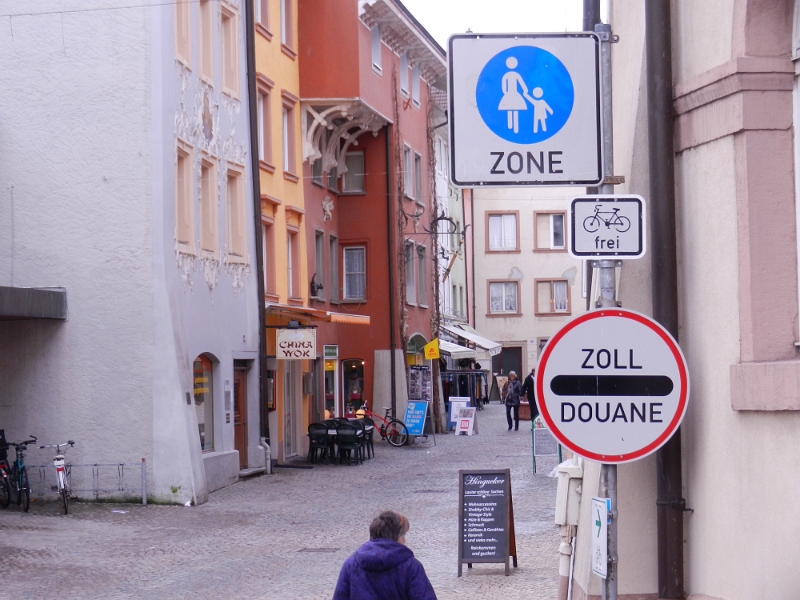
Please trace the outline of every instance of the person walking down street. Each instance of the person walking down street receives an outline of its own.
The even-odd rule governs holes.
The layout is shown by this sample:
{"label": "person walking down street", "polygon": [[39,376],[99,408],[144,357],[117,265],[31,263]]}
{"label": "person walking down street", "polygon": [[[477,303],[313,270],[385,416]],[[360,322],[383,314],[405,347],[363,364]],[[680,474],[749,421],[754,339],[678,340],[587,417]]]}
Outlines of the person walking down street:
{"label": "person walking down street", "polygon": [[507,422],[509,432],[512,428],[512,408],[513,410],[513,419],[514,429],[518,431],[519,423],[519,413],[520,397],[522,393],[522,389],[514,371],[510,371],[509,374],[507,392],[505,398]]}
{"label": "person walking down street", "polygon": [[343,563],[332,600],[436,600],[436,595],[421,563],[409,548],[405,546],[405,536],[411,526],[406,516],[393,511],[383,511],[369,524],[370,540],[365,543]]}
{"label": "person walking down street", "polygon": [[535,419],[539,414],[538,407],[535,396],[535,368],[532,368],[529,374],[525,379],[522,386],[522,390],[521,394],[527,398],[530,406],[531,420]]}

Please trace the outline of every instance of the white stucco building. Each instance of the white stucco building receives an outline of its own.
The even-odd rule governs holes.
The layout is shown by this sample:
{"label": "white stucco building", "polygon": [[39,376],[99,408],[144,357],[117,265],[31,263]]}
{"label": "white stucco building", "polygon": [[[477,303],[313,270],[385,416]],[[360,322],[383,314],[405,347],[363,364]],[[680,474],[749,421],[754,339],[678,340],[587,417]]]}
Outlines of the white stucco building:
{"label": "white stucco building", "polygon": [[583,188],[477,188],[473,190],[474,213],[475,307],[475,327],[481,334],[504,345],[502,351],[492,358],[492,372],[506,375],[513,369],[522,380],[537,363],[540,351],[549,338],[571,319],[586,311],[583,269],[583,261],[571,258],[568,253],[568,215],[570,199],[585,192]]}
{"label": "white stucco building", "polygon": [[[240,467],[264,465],[264,453],[259,447],[258,357],[259,329],[246,65],[244,4],[238,0],[141,4],[112,0],[97,11],[81,2],[0,3],[7,26],[0,33],[0,51],[8,68],[0,70],[0,282],[4,298],[23,298],[14,308],[5,302],[0,325],[0,426],[12,441],[34,433],[44,443],[76,440],[68,457],[73,463],[122,462],[138,467],[146,458],[149,495],[158,501],[203,503],[211,491],[237,480]],[[25,288],[57,287],[66,290],[67,319],[33,319]],[[29,462],[40,465],[51,458],[47,452],[30,449]]]}

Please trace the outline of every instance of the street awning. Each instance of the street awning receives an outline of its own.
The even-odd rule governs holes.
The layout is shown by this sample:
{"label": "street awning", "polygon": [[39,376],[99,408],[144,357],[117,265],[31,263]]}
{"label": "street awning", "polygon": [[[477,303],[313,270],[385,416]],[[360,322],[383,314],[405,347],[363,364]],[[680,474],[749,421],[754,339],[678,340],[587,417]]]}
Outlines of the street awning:
{"label": "street awning", "polygon": [[361,325],[370,325],[370,316],[321,310],[308,307],[286,305],[277,303],[265,303],[265,312],[273,314],[282,314],[291,317],[302,317],[317,321]]}
{"label": "street awning", "polygon": [[500,353],[503,345],[483,337],[474,332],[474,330],[468,331],[457,326],[447,325],[442,325],[441,327],[449,332],[453,335],[466,339],[474,343],[478,346],[486,350],[490,356],[493,356]]}
{"label": "street awning", "polygon": [[439,340],[439,349],[440,353],[450,355],[452,359],[456,360],[468,358],[476,358],[476,351],[472,349],[440,339]]}

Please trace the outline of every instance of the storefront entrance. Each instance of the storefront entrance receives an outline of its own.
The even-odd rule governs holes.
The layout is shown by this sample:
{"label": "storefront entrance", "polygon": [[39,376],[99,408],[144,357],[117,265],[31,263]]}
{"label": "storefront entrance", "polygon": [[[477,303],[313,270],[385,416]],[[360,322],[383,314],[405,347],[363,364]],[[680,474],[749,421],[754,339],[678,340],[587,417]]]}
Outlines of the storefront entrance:
{"label": "storefront entrance", "polygon": [[344,413],[348,413],[348,407],[353,407],[351,412],[355,412],[360,407],[364,400],[363,394],[364,384],[364,361],[360,359],[350,359],[342,362],[342,376],[343,382],[344,402],[343,407]]}
{"label": "storefront entrance", "polygon": [[246,380],[247,370],[244,368],[235,368],[234,372],[233,395],[234,427],[234,447],[239,453],[239,460],[240,470],[247,468],[247,451],[248,447],[247,432],[247,395]]}
{"label": "storefront entrance", "polygon": [[299,392],[297,380],[297,375],[299,367],[298,361],[290,360],[281,361],[283,364],[283,388],[284,394],[283,401],[284,457],[287,458],[297,455],[297,419],[301,418]]}

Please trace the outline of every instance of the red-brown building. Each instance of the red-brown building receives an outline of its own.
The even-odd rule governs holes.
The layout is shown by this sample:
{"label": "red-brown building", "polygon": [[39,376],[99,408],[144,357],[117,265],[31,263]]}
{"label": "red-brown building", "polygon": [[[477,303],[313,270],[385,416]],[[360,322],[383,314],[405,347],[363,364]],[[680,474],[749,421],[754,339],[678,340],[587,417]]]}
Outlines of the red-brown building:
{"label": "red-brown building", "polygon": [[400,414],[407,399],[407,364],[422,364],[422,346],[431,340],[436,317],[434,236],[427,233],[436,214],[430,122],[430,85],[443,86],[446,71],[445,52],[397,0],[299,0],[298,15],[303,168],[311,309],[370,316],[370,327],[342,322],[317,322],[317,390],[309,417],[313,419],[345,413],[348,404],[366,400],[375,411],[394,404]]}

